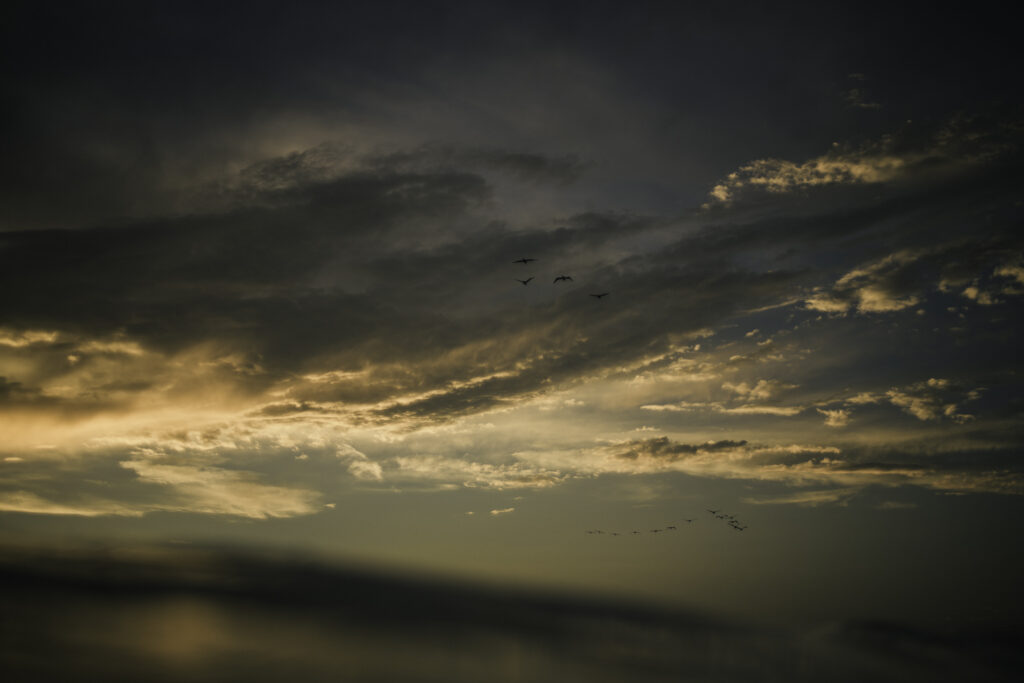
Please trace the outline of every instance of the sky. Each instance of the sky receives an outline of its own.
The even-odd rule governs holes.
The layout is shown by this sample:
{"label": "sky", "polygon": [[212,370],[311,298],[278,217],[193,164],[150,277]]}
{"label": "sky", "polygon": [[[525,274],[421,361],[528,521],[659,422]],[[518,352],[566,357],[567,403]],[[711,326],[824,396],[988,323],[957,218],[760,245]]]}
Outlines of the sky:
{"label": "sky", "polygon": [[765,622],[879,617],[918,623],[1020,623],[1024,519],[1024,376],[1020,350],[1024,300],[1024,125],[1013,23],[985,3],[947,12],[928,5],[799,4],[517,3],[156,3],[16,4],[4,23],[0,210],[0,542],[20,546],[218,544],[329,558],[333,562],[483,583],[602,595]]}

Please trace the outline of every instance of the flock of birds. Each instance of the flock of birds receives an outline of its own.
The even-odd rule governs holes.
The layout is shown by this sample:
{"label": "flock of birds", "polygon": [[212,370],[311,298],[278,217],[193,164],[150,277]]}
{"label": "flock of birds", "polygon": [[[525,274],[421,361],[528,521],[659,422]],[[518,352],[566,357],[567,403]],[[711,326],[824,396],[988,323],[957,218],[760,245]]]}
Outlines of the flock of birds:
{"label": "flock of birds", "polygon": [[[552,284],[556,284],[560,282],[572,282],[573,278],[568,275],[560,275],[555,277]],[[522,263],[524,266],[538,259],[533,258],[523,257],[512,262],[514,263]],[[530,282],[535,279],[535,275],[524,280],[516,278],[516,280],[526,287]],[[600,293],[591,293],[589,296],[600,299],[608,295],[610,292],[604,292]]]}
{"label": "flock of birds", "polygon": [[[597,529],[586,530],[585,534],[618,536],[623,535],[639,535],[645,533],[655,534],[679,530],[677,525],[667,525],[663,528],[651,529],[646,532],[635,530],[628,532],[608,531]],[[715,519],[723,521],[731,528],[737,531],[743,531],[749,527],[742,523],[734,516],[719,510],[708,509],[707,512],[711,514]],[[555,277],[552,284],[557,284],[561,282],[572,282],[573,278],[569,275],[562,274]],[[538,259],[526,257],[522,257],[512,262],[528,265]],[[536,276],[532,276],[525,279],[515,279],[524,286],[528,286],[530,282],[534,280]],[[590,293],[589,296],[599,299],[607,296],[610,292]],[[694,519],[683,519],[687,523],[692,523],[698,520]]]}
{"label": "flock of birds", "polygon": [[[586,530],[585,533],[591,535],[607,535],[611,536],[630,535],[639,535],[645,533],[651,533],[655,534],[679,530],[677,525],[667,525],[663,528],[651,529],[646,532],[638,530],[633,530],[629,532],[607,531],[599,529]],[[715,519],[720,520],[736,531],[743,531],[749,527],[742,523],[733,515],[725,513],[720,510],[707,509],[707,512],[711,514]],[[682,520],[687,523],[692,523],[698,520],[695,518]]]}

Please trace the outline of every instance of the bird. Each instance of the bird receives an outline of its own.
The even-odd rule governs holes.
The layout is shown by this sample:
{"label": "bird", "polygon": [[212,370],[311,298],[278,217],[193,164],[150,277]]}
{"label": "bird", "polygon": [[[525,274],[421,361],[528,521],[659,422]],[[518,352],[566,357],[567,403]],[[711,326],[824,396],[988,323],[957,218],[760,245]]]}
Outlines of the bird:
{"label": "bird", "polygon": [[630,533],[635,534],[640,534],[643,533],[637,530],[634,530]]}
{"label": "bird", "polygon": [[525,286],[534,278],[532,275],[531,277],[526,279],[527,280],[522,280],[516,279],[517,281],[521,283]]}
{"label": "bird", "polygon": [[666,529],[671,530],[675,530],[678,528],[675,526],[667,526]]}
{"label": "bird", "polygon": [[517,260],[513,261],[513,263],[523,263],[524,265],[529,264],[527,263],[537,260],[533,258],[528,258],[524,257]]}
{"label": "bird", "polygon": [[707,511],[713,514],[717,514],[719,511],[717,510],[707,509]]}
{"label": "bird", "polygon": [[573,281],[573,277],[565,275],[561,275],[561,276],[556,277],[553,282],[553,284],[558,282],[561,281]]}
{"label": "bird", "polygon": [[687,519],[683,520],[686,521],[687,523],[691,523],[695,520],[693,519]]}
{"label": "bird", "polygon": [[649,531],[652,533],[658,533],[662,531],[662,529],[653,529]]}
{"label": "bird", "polygon": [[603,292],[605,293],[595,294],[590,294],[590,296],[599,299],[609,294],[609,292]]}

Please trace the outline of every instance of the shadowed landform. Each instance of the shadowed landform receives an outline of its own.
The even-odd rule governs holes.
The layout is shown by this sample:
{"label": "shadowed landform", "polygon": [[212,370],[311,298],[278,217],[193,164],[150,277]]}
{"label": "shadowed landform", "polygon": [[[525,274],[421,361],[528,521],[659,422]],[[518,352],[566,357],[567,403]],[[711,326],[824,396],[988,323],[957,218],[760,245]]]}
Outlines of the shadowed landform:
{"label": "shadowed landform", "polygon": [[189,548],[141,546],[73,551],[5,550],[0,561],[0,589],[5,607],[0,618],[0,668],[6,681],[80,681],[656,681],[679,680],[722,681],[1014,681],[1024,663],[1024,639],[1019,631],[940,633],[884,622],[833,623],[806,630],[774,630],[734,624],[682,612],[572,596],[461,585],[272,556]]}

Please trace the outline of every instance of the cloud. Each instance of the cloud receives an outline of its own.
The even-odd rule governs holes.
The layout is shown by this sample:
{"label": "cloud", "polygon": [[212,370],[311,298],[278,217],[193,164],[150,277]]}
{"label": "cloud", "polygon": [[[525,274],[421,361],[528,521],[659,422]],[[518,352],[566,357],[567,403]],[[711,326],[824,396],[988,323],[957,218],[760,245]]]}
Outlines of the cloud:
{"label": "cloud", "polygon": [[716,442],[712,441],[697,445],[674,443],[670,441],[668,437],[664,436],[637,442],[633,442],[628,450],[619,453],[614,457],[630,460],[637,460],[643,458],[662,459],[668,462],[673,462],[700,453],[712,453],[718,451],[734,449],[746,445],[747,441],[737,441],[725,440]]}
{"label": "cloud", "polygon": [[577,155],[567,155],[555,157],[535,153],[515,152],[498,149],[474,148],[462,148],[434,143],[422,146],[416,149],[372,156],[365,161],[371,167],[397,168],[403,171],[433,171],[444,168],[468,168],[478,170],[494,170],[506,173],[518,179],[534,182],[551,182],[565,184],[575,182],[589,165],[581,160]]}
{"label": "cloud", "polygon": [[[913,381],[914,372],[945,354],[960,377],[985,376],[1011,346],[1014,299],[1002,291],[1019,286],[1020,240],[1014,236],[1012,201],[992,215],[976,216],[979,197],[1015,197],[1017,174],[999,172],[996,135],[989,132],[963,160],[956,155],[970,146],[964,127],[949,136],[935,165],[958,173],[932,183],[916,155],[936,142],[897,140],[829,153],[830,164],[761,165],[772,204],[745,208],[739,189],[733,207],[678,217],[638,215],[623,211],[549,211],[541,221],[518,222],[501,208],[506,184],[586,182],[579,157],[467,145],[412,145],[385,153],[316,144],[250,163],[215,186],[219,203],[191,216],[62,231],[4,233],[0,299],[6,318],[0,337],[0,408],[33,418],[17,422],[17,447],[56,442],[68,460],[118,455],[125,494],[146,490],[162,508],[259,517],[311,514],[319,494],[338,487],[436,490],[552,488],[567,481],[613,473],[653,476],[666,472],[801,485],[860,486],[875,481],[961,490],[996,488],[997,475],[952,468],[869,468],[849,460],[848,421],[872,425],[869,440],[906,440],[905,424],[919,430],[968,428],[1009,407],[1005,392],[992,392],[988,411],[964,409],[968,391]],[[49,506],[89,507],[24,478],[15,485]],[[609,450],[601,444],[616,442],[645,422],[668,437]],[[959,332],[938,312],[951,301],[983,319]],[[151,436],[97,455],[96,434]],[[522,254],[537,257],[538,280],[526,288],[516,283]],[[546,271],[573,273],[573,287],[550,287]],[[877,201],[855,191],[869,183],[894,190]],[[524,434],[524,421],[543,425],[554,443]],[[600,303],[586,296],[592,286],[615,293]],[[493,443],[474,419],[496,424]],[[837,191],[828,197],[798,192],[826,186]],[[880,315],[913,309],[925,312],[914,317]]]}
{"label": "cloud", "polygon": [[831,427],[844,427],[848,425],[850,417],[850,413],[848,410],[838,409],[829,410],[820,408],[816,410],[821,414],[825,416],[825,425]]}
{"label": "cloud", "polygon": [[10,404],[17,403],[21,404],[30,403],[36,403],[47,399],[38,388],[25,387],[21,382],[14,381],[10,381],[5,377],[0,377],[0,404]]}
{"label": "cloud", "polygon": [[739,415],[758,415],[791,416],[798,415],[806,409],[801,406],[780,406],[747,404],[729,407],[717,402],[710,402],[704,403],[683,401],[678,403],[662,404],[646,404],[639,407],[643,410],[660,412],[667,411],[671,412],[710,411],[724,414]]}
{"label": "cloud", "polygon": [[[47,375],[30,384],[27,373],[7,374],[7,381],[89,410],[122,410],[216,392],[276,418],[316,412],[368,423],[436,423],[509,406],[669,352],[675,338],[718,326],[741,311],[766,310],[803,292],[809,310],[881,312],[905,309],[923,300],[914,269],[932,257],[919,247],[898,250],[848,269],[830,290],[813,292],[801,267],[764,269],[749,262],[722,267],[718,254],[734,257],[759,239],[801,242],[815,225],[833,222],[827,218],[785,220],[785,229],[759,221],[681,231],[678,222],[627,214],[585,212],[529,229],[496,220],[484,223],[494,182],[476,170],[506,164],[562,169],[562,156],[520,157],[518,151],[439,145],[374,156],[324,144],[252,164],[238,175],[253,203],[246,208],[164,221],[150,230],[121,228],[81,229],[64,235],[17,233],[7,236],[10,284],[29,276],[17,264],[30,263],[44,285],[30,297],[10,297],[0,303],[20,322],[3,337],[27,343]],[[509,254],[536,253],[546,265],[570,262],[582,288],[597,283],[622,295],[630,304],[583,308],[581,291],[505,287],[513,284]],[[751,384],[749,399],[709,409],[726,414],[798,415],[802,406],[761,405],[783,389],[731,378],[730,385]],[[680,374],[701,382],[709,370],[676,362]],[[771,344],[757,354],[736,354],[736,360],[776,358]]]}
{"label": "cloud", "polygon": [[594,472],[642,475],[670,471],[701,477],[771,482],[802,490],[795,493],[756,499],[750,502],[811,505],[842,502],[868,486],[912,486],[948,492],[985,492],[1018,495],[1024,492],[1024,474],[1009,456],[1013,447],[1006,444],[986,446],[990,455],[983,457],[964,451],[964,443],[951,444],[929,440],[909,441],[900,446],[882,447],[846,446],[842,447],[793,444],[759,444],[742,441],[709,442],[703,445],[680,443],[666,437],[618,443],[604,448],[605,460],[595,460]]}
{"label": "cloud", "polygon": [[742,405],[734,407],[717,409],[718,411],[726,414],[741,415],[760,415],[793,416],[798,415],[806,409],[800,406],[779,406],[757,405]]}
{"label": "cloud", "polygon": [[[784,195],[821,188],[849,185],[874,185],[912,180],[940,170],[958,172],[977,164],[988,163],[1015,148],[1013,128],[978,117],[957,116],[930,131],[906,130],[854,147],[835,144],[829,153],[801,162],[770,158],[751,161],[729,174],[712,188],[703,207],[709,209],[773,195]],[[878,103],[867,101],[864,88],[858,87],[846,91],[845,99],[852,108],[879,109]]]}
{"label": "cloud", "polygon": [[508,464],[484,462],[477,460],[453,458],[437,455],[420,455],[416,456],[398,456],[393,459],[395,471],[389,474],[389,479],[399,482],[406,481],[424,481],[436,484],[453,484],[461,487],[499,490],[545,488],[550,488],[573,476],[572,472],[550,467],[518,458]]}
{"label": "cloud", "polygon": [[899,311],[917,305],[920,299],[907,290],[920,283],[911,277],[911,269],[923,253],[908,250],[895,253],[853,269],[838,279],[829,292],[813,294],[806,299],[805,304],[809,309],[831,313],[843,313],[852,308],[862,313],[879,313]]}
{"label": "cloud", "polygon": [[844,504],[859,491],[855,488],[845,488],[841,489],[831,489],[811,491],[803,491],[780,496],[760,498],[744,498],[745,503],[757,505],[796,505],[808,507],[815,507],[830,504]]}
{"label": "cloud", "polygon": [[511,513],[515,511],[515,507],[508,507],[510,508],[498,509],[494,509],[490,510],[490,515],[495,516],[503,515]]}
{"label": "cloud", "polygon": [[620,472],[635,474],[647,474],[660,471],[676,471],[702,477],[777,480],[798,483],[806,479],[810,469],[820,462],[829,463],[841,451],[833,446],[775,445],[751,444],[744,440],[727,440],[708,442],[701,444],[688,444],[676,442],[666,436],[651,439],[630,441],[609,446],[604,449],[606,457],[602,466],[594,471]]}
{"label": "cloud", "polygon": [[994,275],[1015,280],[1017,284],[1024,285],[1024,266],[1019,263],[1011,263],[1007,264],[1001,265],[994,270]]}
{"label": "cloud", "polygon": [[[108,485],[89,495],[82,484],[67,491],[54,490],[59,479],[51,476],[46,483],[48,493],[42,494],[29,490],[0,491],[0,510],[31,514],[97,517],[102,516],[126,516],[137,517],[154,512],[182,512],[233,516],[259,519],[305,515],[317,513],[320,494],[311,490],[261,483],[256,473],[210,466],[167,464],[149,458],[121,461],[120,466],[134,473],[136,482],[129,485],[110,476]],[[19,482],[16,476],[9,478],[9,484],[37,486],[42,482],[37,475]]]}
{"label": "cloud", "polygon": [[262,519],[270,517],[289,517],[312,514],[318,510],[319,494],[313,491],[259,483],[253,473],[207,466],[169,465],[140,459],[122,462],[122,466],[136,473],[142,482],[156,484],[169,488],[181,503],[177,504],[164,504],[163,508],[199,513],[228,515]]}
{"label": "cloud", "polygon": [[45,499],[34,493],[27,491],[0,492],[0,511],[47,515],[81,516],[89,517],[113,515],[139,517],[151,508],[123,504],[112,501],[94,499],[72,503],[54,501]]}
{"label": "cloud", "polygon": [[961,407],[964,403],[976,401],[982,397],[984,390],[980,388],[968,389],[944,378],[931,378],[927,380],[890,388],[879,392],[861,392],[841,400],[842,407],[816,409],[821,414],[826,416],[826,425],[839,427],[848,424],[853,410],[872,404],[889,403],[921,421],[928,422],[946,421],[961,424],[974,421],[977,416],[961,412]]}
{"label": "cloud", "polygon": [[957,405],[953,403],[943,403],[942,396],[937,392],[932,391],[928,388],[917,386],[907,392],[894,389],[885,393],[891,403],[920,420],[925,421],[938,420],[945,417],[959,423],[964,423],[974,419],[973,415],[957,413]]}
{"label": "cloud", "polygon": [[823,156],[799,164],[779,159],[763,159],[750,162],[731,173],[711,190],[706,208],[721,204],[727,205],[735,201],[740,193],[755,190],[775,194],[786,194],[800,189],[838,184],[879,183],[898,177],[906,163],[904,159],[891,155],[858,155],[844,156],[836,154]]}
{"label": "cloud", "polygon": [[47,345],[52,344],[57,341],[60,335],[59,332],[53,331],[25,329],[27,330],[19,330],[7,328],[0,328],[0,346],[4,346],[18,348],[36,345]]}
{"label": "cloud", "polygon": [[863,73],[856,72],[849,74],[847,78],[855,83],[849,84],[853,86],[843,92],[842,96],[848,107],[856,109],[881,109],[882,105],[877,102],[871,102],[864,84],[869,78]]}
{"label": "cloud", "polygon": [[756,384],[752,386],[745,382],[737,384],[727,382],[723,384],[723,388],[737,394],[745,399],[763,401],[769,400],[773,398],[783,391],[790,389],[796,388],[796,385],[787,384],[776,379],[760,379]]}
{"label": "cloud", "polygon": [[892,501],[885,501],[875,506],[878,510],[898,510],[913,509],[918,507],[915,503]]}
{"label": "cloud", "polygon": [[877,102],[870,101],[866,90],[862,88],[851,88],[843,93],[843,98],[849,107],[859,109],[881,109],[882,105]]}

